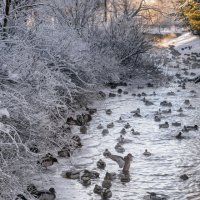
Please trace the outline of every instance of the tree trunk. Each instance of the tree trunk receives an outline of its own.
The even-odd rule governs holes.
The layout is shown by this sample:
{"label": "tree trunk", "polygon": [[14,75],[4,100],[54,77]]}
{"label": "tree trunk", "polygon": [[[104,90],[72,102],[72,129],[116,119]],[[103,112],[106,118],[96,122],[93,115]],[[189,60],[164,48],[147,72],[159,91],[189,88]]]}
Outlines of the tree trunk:
{"label": "tree trunk", "polygon": [[11,0],[6,0],[5,11],[5,16],[3,22],[3,36],[6,37],[7,33],[6,35],[8,23],[8,19],[10,12],[10,10]]}
{"label": "tree trunk", "polygon": [[107,0],[104,0],[104,21],[107,22]]}

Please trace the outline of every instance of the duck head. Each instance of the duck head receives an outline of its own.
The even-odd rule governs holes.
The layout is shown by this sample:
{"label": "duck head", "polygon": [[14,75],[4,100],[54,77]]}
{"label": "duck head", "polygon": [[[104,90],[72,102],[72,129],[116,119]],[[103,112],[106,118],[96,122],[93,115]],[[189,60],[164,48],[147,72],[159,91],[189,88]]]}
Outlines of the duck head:
{"label": "duck head", "polygon": [[50,188],[49,191],[53,194],[57,193],[56,192],[54,188]]}

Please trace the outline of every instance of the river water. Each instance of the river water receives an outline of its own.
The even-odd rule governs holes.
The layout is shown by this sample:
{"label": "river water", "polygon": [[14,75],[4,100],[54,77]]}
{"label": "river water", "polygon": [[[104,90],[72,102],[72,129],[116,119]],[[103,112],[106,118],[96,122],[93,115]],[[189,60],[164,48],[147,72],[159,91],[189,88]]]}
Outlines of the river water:
{"label": "river water", "polygon": [[[83,143],[83,147],[75,152],[70,160],[65,158],[59,160],[59,164],[53,166],[39,176],[35,178],[36,184],[41,184],[43,188],[48,188],[53,186],[56,190],[58,200],[98,200],[102,198],[92,192],[95,184],[101,185],[103,179],[106,172],[113,172],[120,174],[121,171],[116,163],[111,160],[104,157],[103,153],[105,149],[109,149],[113,154],[124,156],[131,152],[134,156],[130,171],[131,181],[125,184],[121,183],[119,178],[112,182],[111,190],[113,195],[112,200],[141,200],[150,192],[167,195],[168,199],[177,200],[185,200],[187,199],[200,200],[200,136],[199,131],[192,131],[182,134],[186,137],[179,141],[175,137],[184,125],[200,125],[200,85],[192,83],[186,83],[186,89],[182,89],[176,81],[168,84],[164,84],[151,88],[138,89],[136,85],[127,87],[119,87],[129,92],[118,96],[97,101],[91,106],[97,108],[98,112],[93,115],[93,119],[88,128],[88,134],[84,135],[80,135]],[[61,177],[61,172],[70,169],[70,163],[72,163],[74,168],[85,169],[94,169],[100,172],[100,179],[92,181],[91,186],[87,187],[82,186],[77,180],[69,180]],[[185,72],[180,68],[189,68],[181,61],[183,60],[180,56],[169,60],[168,64],[163,69],[164,73],[169,73],[173,75],[178,72],[183,74]],[[125,151],[123,154],[117,153],[114,147],[117,143],[117,139],[120,135],[121,130],[127,122],[132,126],[127,131],[125,137],[129,142],[123,145]],[[154,122],[154,114],[158,109],[165,110],[170,108],[160,106],[160,102],[166,100],[172,103],[171,114],[162,114],[161,122]],[[109,135],[103,136],[97,127],[100,123],[105,127],[110,122],[114,122],[114,127],[109,129]],[[147,94],[146,99],[150,100],[154,104],[150,106],[146,106],[142,100],[143,97],[132,96],[133,93],[137,94],[143,92]],[[106,164],[105,170],[100,170],[96,168],[96,162],[100,159],[104,160]],[[140,108],[142,117],[140,118],[134,117],[130,112],[138,108]],[[196,109],[187,109],[188,106],[183,103],[187,98]],[[169,128],[163,129],[159,129],[159,123],[169,122]],[[146,157],[142,154],[146,148],[153,154],[149,157]],[[181,122],[182,127],[175,127],[171,125],[172,122]],[[187,174],[189,179],[184,181],[179,178],[182,174]],[[139,135],[134,135],[130,132],[132,127],[141,134]],[[112,114],[108,116],[105,112],[106,109],[112,109]],[[177,111],[181,106],[183,109],[183,117]],[[174,97],[166,94],[171,91],[175,93]],[[198,72],[199,69],[190,69],[189,72]],[[178,61],[180,64],[179,68],[174,68]],[[78,133],[78,129],[74,128],[72,133]],[[124,122],[118,122],[119,117],[123,118]],[[196,94],[189,92],[195,89]],[[109,90],[116,93],[117,89]],[[157,95],[152,95],[154,91]]]}

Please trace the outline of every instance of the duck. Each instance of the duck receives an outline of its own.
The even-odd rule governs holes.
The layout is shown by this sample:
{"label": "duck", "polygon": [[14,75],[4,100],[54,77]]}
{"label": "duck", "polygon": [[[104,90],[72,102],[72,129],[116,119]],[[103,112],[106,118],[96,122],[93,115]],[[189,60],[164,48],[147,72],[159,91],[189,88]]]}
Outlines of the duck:
{"label": "duck", "polygon": [[40,200],[54,200],[56,197],[55,193],[56,195],[56,193],[54,188],[50,188],[49,190],[45,190],[37,191],[37,198]]}
{"label": "duck", "polygon": [[186,106],[186,109],[194,110],[196,108],[190,104],[187,108]]}
{"label": "duck", "polygon": [[71,150],[67,147],[63,147],[59,152],[58,150],[58,156],[63,157],[70,157],[71,156],[70,153]]}
{"label": "duck", "polygon": [[124,142],[124,138],[121,134],[120,137],[117,139],[120,144],[123,144]]}
{"label": "duck", "polygon": [[166,94],[169,96],[175,96],[175,92],[174,92],[171,91]]}
{"label": "duck", "polygon": [[124,173],[120,175],[120,179],[122,183],[126,183],[130,182],[130,174],[128,173]]}
{"label": "duck", "polygon": [[85,126],[81,126],[80,129],[80,133],[83,134],[87,134],[87,127]]}
{"label": "duck", "polygon": [[154,103],[148,100],[146,100],[145,103],[146,106],[150,106],[155,104]]}
{"label": "duck", "polygon": [[133,117],[137,117],[141,118],[142,117],[141,114],[136,112],[137,113],[134,113]]}
{"label": "duck", "polygon": [[63,177],[69,179],[74,179],[72,180],[76,179],[79,179],[80,177],[81,170],[68,170],[70,171],[63,172]]}
{"label": "duck", "polygon": [[58,163],[58,160],[56,158],[49,156],[51,157],[48,156],[46,157],[41,158],[38,162],[37,160],[37,164],[41,165],[41,166],[46,168],[47,170],[47,167],[51,166],[55,163]]}
{"label": "duck", "polygon": [[140,114],[140,108],[138,108],[135,110],[130,112],[132,113],[136,113]]}
{"label": "duck", "polygon": [[183,131],[187,132],[192,130],[196,131],[194,130],[198,130],[198,126],[196,125],[192,126],[184,126]]}
{"label": "duck", "polygon": [[103,151],[103,156],[107,157],[111,155],[111,152],[107,149],[105,149],[104,153]]}
{"label": "duck", "polygon": [[183,110],[181,106],[177,111],[178,112],[183,112]]}
{"label": "duck", "polygon": [[119,88],[117,91],[118,94],[122,94],[123,90],[122,92],[122,89]]}
{"label": "duck", "polygon": [[99,124],[97,127],[97,129],[103,129],[104,128],[102,124]]}
{"label": "duck", "polygon": [[144,87],[142,86],[137,85],[139,86],[136,88],[140,89],[144,89]]}
{"label": "duck", "polygon": [[82,185],[87,187],[87,186],[91,185],[91,181],[90,177],[84,175],[82,176],[81,177],[80,181]]}
{"label": "duck", "polygon": [[185,137],[182,136],[182,132],[179,132],[178,135],[175,136],[177,140],[178,139],[183,139]]}
{"label": "duck", "polygon": [[151,153],[147,151],[149,150],[145,149],[145,152],[142,154],[146,156],[151,156]]}
{"label": "duck", "polygon": [[105,188],[110,189],[112,185],[111,180],[107,179],[107,178],[105,175],[103,182],[102,183],[102,187]]}
{"label": "duck", "polygon": [[107,189],[103,189],[101,193],[101,198],[104,199],[110,199],[112,197],[112,193],[111,190],[106,188]]}
{"label": "duck", "polygon": [[107,115],[111,115],[112,113],[111,109],[107,109],[106,112]]}
{"label": "duck", "polygon": [[133,94],[131,95],[135,97],[137,95],[135,93],[131,93]]}
{"label": "duck", "polygon": [[171,109],[167,109],[169,110],[162,110],[163,115],[164,114],[168,114],[171,113]]}
{"label": "duck", "polygon": [[160,117],[156,115],[154,118],[155,123],[156,122],[160,122],[161,121]]}
{"label": "duck", "polygon": [[116,97],[116,94],[112,93],[109,93],[109,97]]}
{"label": "duck", "polygon": [[132,163],[133,156],[130,152],[129,154],[126,154],[128,155],[124,157],[124,164],[122,172],[123,170],[123,173],[128,173],[129,172],[131,161]]}
{"label": "duck", "polygon": [[195,90],[191,90],[190,93],[195,94],[197,93]]}
{"label": "duck", "polygon": [[86,169],[83,171],[83,175],[86,176],[87,176],[91,179],[98,179],[100,175],[97,171],[92,170],[90,171]]}
{"label": "duck", "polygon": [[164,101],[159,104],[162,106],[171,107],[172,105],[172,103],[170,102]]}
{"label": "duck", "polygon": [[172,126],[177,126],[175,127],[181,126],[181,123],[179,122],[172,122]]}
{"label": "duck", "polygon": [[112,155],[112,154],[107,157],[114,161],[118,164],[120,168],[123,168],[125,162],[123,157],[116,155]]}
{"label": "duck", "polygon": [[184,174],[180,176],[180,179],[184,180],[184,181],[189,179],[188,175]]}
{"label": "duck", "polygon": [[101,160],[97,161],[97,168],[101,169],[105,169],[106,165],[106,164],[103,160],[99,159]]}
{"label": "duck", "polygon": [[155,112],[155,115],[159,116],[163,113],[162,112],[160,108],[159,110]]}
{"label": "duck", "polygon": [[190,100],[186,99],[188,100],[185,100],[184,103],[185,105],[189,105],[190,104]]}
{"label": "duck", "polygon": [[108,124],[107,123],[107,128],[113,128],[114,127],[114,123],[112,122]]}
{"label": "duck", "polygon": [[133,135],[140,135],[140,133],[136,131],[132,128],[131,131]]}
{"label": "duck", "polygon": [[143,92],[140,94],[143,96],[147,96],[147,94]]}
{"label": "duck", "polygon": [[121,145],[120,143],[117,143],[115,147],[115,150],[119,153],[124,153],[125,151],[125,150]]}
{"label": "duck", "polygon": [[96,184],[93,190],[94,193],[97,194],[101,195],[103,188],[100,186]]}
{"label": "duck", "polygon": [[102,131],[102,135],[105,136],[105,135],[109,134],[109,130],[107,129],[103,129]]}
{"label": "duck", "polygon": [[159,195],[159,197],[156,193],[152,192],[146,192],[149,194],[149,198],[147,199],[152,200],[167,200],[167,199],[164,194],[164,197],[163,195]]}
{"label": "duck", "polygon": [[88,111],[90,115],[92,115],[96,113],[97,113],[97,109],[95,108],[90,108],[86,107],[86,111]]}
{"label": "duck", "polygon": [[70,138],[73,140],[79,143],[80,141],[81,143],[81,139],[80,136],[76,135],[74,135]]}
{"label": "duck", "polygon": [[17,200],[29,200],[22,194],[18,194],[16,198],[14,199]]}
{"label": "duck", "polygon": [[112,172],[106,172],[105,176],[107,180],[111,180],[112,181],[116,179],[117,178],[117,174],[115,172],[111,173]]}
{"label": "duck", "polygon": [[99,91],[99,93],[100,97],[105,98],[106,98],[106,94],[102,91]]}
{"label": "duck", "polygon": [[120,132],[121,134],[125,135],[126,133],[126,131],[124,127]]}
{"label": "duck", "polygon": [[38,193],[36,186],[34,184],[31,184],[27,185],[27,192],[29,192],[32,196],[37,197],[37,191]]}
{"label": "duck", "polygon": [[127,129],[131,128],[130,124],[128,123],[126,124],[125,124],[124,128]]}
{"label": "duck", "polygon": [[123,94],[127,95],[128,93],[128,91],[124,91]]}
{"label": "duck", "polygon": [[155,86],[151,83],[147,83],[147,87],[153,87]]}
{"label": "duck", "polygon": [[166,122],[163,124],[159,124],[159,128],[169,128],[169,124],[170,123]]}

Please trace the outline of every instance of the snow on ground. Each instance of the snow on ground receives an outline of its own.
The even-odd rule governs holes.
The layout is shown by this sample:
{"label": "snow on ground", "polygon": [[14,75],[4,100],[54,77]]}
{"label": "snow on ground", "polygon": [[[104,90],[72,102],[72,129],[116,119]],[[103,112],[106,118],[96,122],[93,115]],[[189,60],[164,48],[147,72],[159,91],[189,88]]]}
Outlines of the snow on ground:
{"label": "snow on ground", "polygon": [[[167,46],[172,45],[174,45],[176,50],[177,50],[182,54],[194,52],[196,53],[200,53],[200,37],[198,36],[193,35],[190,33],[186,33],[177,38],[171,40],[167,42]],[[189,48],[187,47],[191,47],[191,49]]]}

